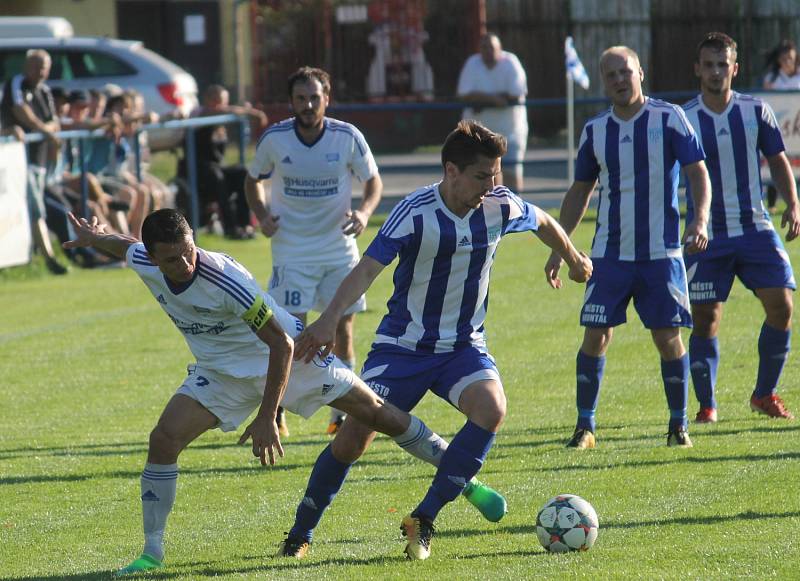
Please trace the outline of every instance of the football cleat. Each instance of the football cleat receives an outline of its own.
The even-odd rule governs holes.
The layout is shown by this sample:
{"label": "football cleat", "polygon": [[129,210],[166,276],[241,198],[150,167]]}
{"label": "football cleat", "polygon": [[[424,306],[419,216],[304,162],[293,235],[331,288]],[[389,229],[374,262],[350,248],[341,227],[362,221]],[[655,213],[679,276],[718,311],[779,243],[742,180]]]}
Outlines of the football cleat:
{"label": "football cleat", "polygon": [[794,419],[794,415],[786,409],[783,400],[776,394],[772,394],[759,398],[752,396],[750,400],[750,407],[753,412],[757,412],[775,418]]}
{"label": "football cleat", "polygon": [[330,436],[335,436],[345,419],[345,415],[338,415],[331,418],[330,422],[326,429],[326,434]]}
{"label": "football cleat", "polygon": [[576,429],[572,437],[565,447],[569,448],[584,449],[592,449],[596,447],[596,440],[593,432],[587,429]]}
{"label": "football cleat", "polygon": [[409,540],[404,550],[404,552],[409,560],[422,560],[427,559],[430,555],[430,545],[432,537],[434,533],[434,526],[432,521],[424,517],[409,515],[403,518],[400,528],[403,535]]}
{"label": "football cleat", "polygon": [[285,412],[283,407],[279,407],[276,418],[276,422],[278,426],[279,434],[282,437],[288,437],[290,434],[287,423],[286,418]]}
{"label": "football cleat", "polygon": [[310,546],[310,542],[303,538],[290,535],[287,533],[286,538],[280,542],[278,551],[276,556],[281,557],[292,557],[298,559],[304,558],[308,553]]}
{"label": "football cleat", "polygon": [[687,431],[684,427],[680,426],[670,430],[667,434],[667,445],[670,447],[682,447],[687,448],[694,447]]}
{"label": "football cleat", "polygon": [[501,494],[490,487],[473,478],[467,484],[462,493],[465,498],[474,506],[478,509],[485,519],[491,522],[499,522],[507,512],[507,503],[505,498]]}
{"label": "football cleat", "polygon": [[706,423],[716,423],[718,419],[717,414],[716,408],[710,407],[701,407],[697,414],[695,418],[695,423],[701,424]]}
{"label": "football cleat", "polygon": [[163,563],[161,561],[150,555],[143,553],[140,557],[135,560],[125,567],[117,571],[112,575],[115,577],[123,577],[163,567]]}

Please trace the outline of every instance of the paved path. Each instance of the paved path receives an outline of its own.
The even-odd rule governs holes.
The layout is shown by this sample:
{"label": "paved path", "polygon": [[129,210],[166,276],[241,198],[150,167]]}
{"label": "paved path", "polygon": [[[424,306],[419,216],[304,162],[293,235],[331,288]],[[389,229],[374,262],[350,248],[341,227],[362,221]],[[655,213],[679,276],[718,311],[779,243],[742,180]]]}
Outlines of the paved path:
{"label": "paved path", "polygon": [[[441,161],[438,153],[414,153],[412,154],[393,154],[377,155],[376,159],[384,185],[384,198],[378,210],[381,214],[390,210],[398,200],[417,188],[440,181],[442,177]],[[567,155],[564,149],[537,149],[527,151],[524,164],[524,185],[522,197],[546,209],[559,207],[563,196],[569,185],[566,178],[567,170]],[[358,195],[360,188],[356,184],[354,193]]]}

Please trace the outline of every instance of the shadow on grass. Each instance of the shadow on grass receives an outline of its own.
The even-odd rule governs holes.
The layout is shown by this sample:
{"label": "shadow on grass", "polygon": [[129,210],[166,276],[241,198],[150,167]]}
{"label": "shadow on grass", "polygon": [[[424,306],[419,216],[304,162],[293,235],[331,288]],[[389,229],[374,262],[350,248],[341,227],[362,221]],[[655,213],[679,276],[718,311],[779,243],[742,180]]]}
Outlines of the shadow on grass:
{"label": "shadow on grass", "polygon": [[[628,522],[600,522],[600,529],[629,529],[675,525],[717,525],[721,523],[748,520],[793,519],[800,517],[800,511],[783,512],[779,513],[748,511],[729,515],[689,516],[658,520],[640,520]],[[451,529],[449,530],[437,530],[435,538],[482,536],[488,534],[486,529]],[[495,529],[495,533],[520,534],[536,535],[536,525],[518,525],[516,526],[499,526]],[[538,554],[534,550],[531,554]]]}
{"label": "shadow on grass", "polygon": [[[494,470],[490,461],[480,473],[485,475],[494,474],[506,475],[514,473],[523,473],[527,474],[536,473],[576,472],[584,472],[595,469],[637,468],[689,464],[703,464],[719,462],[747,462],[800,460],[800,452],[788,452],[786,453],[773,453],[761,455],[717,456],[684,456],[672,458],[655,460],[637,460],[618,462],[608,462],[606,456],[598,457],[596,463],[588,463],[584,462],[567,465],[513,468],[505,468],[501,470]],[[590,459],[593,451],[583,451],[565,450],[565,454],[572,454],[574,459],[578,453],[583,458]]]}
{"label": "shadow on grass", "polygon": [[[0,460],[20,457],[41,456],[63,456],[67,457],[76,456],[96,457],[134,455],[144,455],[147,451],[147,439],[145,434],[142,440],[134,442],[127,442],[100,444],[87,444],[52,447],[20,447],[0,450]],[[236,443],[236,439],[224,442],[201,442],[190,445],[190,450],[215,450],[241,447]],[[283,448],[318,446],[321,451],[330,439],[326,438],[321,438],[302,440],[287,439]]]}
{"label": "shadow on grass", "polygon": [[[68,482],[78,482],[99,479],[138,479],[141,475],[141,470],[116,471],[70,474],[48,474],[24,476],[6,476],[0,477],[0,486],[37,483]],[[264,467],[251,463],[245,463],[241,466],[230,467],[180,468],[180,476],[199,475],[205,475],[263,473],[283,472],[295,470],[302,470],[310,474],[312,462],[289,463],[279,460],[276,465],[269,467]],[[399,453],[390,459],[381,460],[370,459],[367,451],[367,458],[359,460],[358,465],[364,467],[369,467],[373,466],[385,468],[407,466],[407,459]],[[396,481],[398,476],[391,476],[353,475],[348,480],[353,482],[370,481]],[[404,476],[405,479],[430,479],[433,475],[422,475],[420,476]],[[247,456],[248,462],[251,458],[248,452]]]}

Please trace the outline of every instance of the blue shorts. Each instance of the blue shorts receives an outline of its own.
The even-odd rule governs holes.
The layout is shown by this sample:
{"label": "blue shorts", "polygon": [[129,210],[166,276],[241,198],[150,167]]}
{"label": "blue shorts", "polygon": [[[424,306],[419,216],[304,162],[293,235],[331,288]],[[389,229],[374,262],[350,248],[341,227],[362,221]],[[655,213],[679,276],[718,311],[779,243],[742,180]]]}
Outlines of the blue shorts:
{"label": "blue shorts", "polygon": [[363,366],[361,377],[377,395],[404,411],[411,411],[429,390],[458,409],[459,398],[464,389],[476,381],[490,379],[502,383],[493,358],[486,352],[473,347],[469,347],[446,353],[420,353],[390,344],[374,344]]}
{"label": "blue shorts", "polygon": [[692,326],[686,276],[683,261],[679,258],[669,258],[646,261],[624,261],[602,258],[592,258],[593,274],[588,282],[580,317],[580,324],[585,327],[604,328],[617,326],[626,322],[626,311],[631,298],[642,323],[649,329]]}
{"label": "blue shorts", "polygon": [[701,253],[685,256],[685,260],[689,285],[689,296],[692,303],[705,304],[726,301],[732,288],[734,277],[738,277],[747,289],[754,291],[761,288],[782,288],[797,289],[788,255],[778,234],[773,229],[724,239],[716,239],[709,241],[707,250]]}

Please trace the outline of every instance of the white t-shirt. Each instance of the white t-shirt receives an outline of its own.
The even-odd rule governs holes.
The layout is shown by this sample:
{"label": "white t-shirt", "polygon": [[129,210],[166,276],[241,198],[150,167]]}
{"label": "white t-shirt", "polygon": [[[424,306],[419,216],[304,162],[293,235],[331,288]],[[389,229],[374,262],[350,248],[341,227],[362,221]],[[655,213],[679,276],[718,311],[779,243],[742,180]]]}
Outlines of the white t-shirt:
{"label": "white t-shirt", "polygon": [[[519,60],[513,53],[502,51],[501,57],[491,69],[487,68],[479,54],[471,55],[465,63],[460,74],[457,91],[459,97],[475,91],[493,94],[505,94],[524,97],[528,93],[526,74]],[[464,108],[462,119],[474,119],[479,121],[491,130],[502,134],[509,139],[515,139],[523,143],[527,141],[528,128],[526,107],[522,104],[505,107],[492,107],[484,108],[477,112],[470,107]]]}
{"label": "white t-shirt", "polygon": [[791,76],[787,75],[782,71],[779,71],[777,77],[771,78],[773,76],[769,74],[767,78],[772,84],[772,89],[777,90],[800,90],[800,71]]}
{"label": "white t-shirt", "polygon": [[351,124],[328,118],[324,118],[324,128],[318,139],[310,146],[302,142],[296,132],[294,117],[271,126],[259,140],[254,158],[247,170],[253,179],[271,179],[271,213],[280,217],[278,232],[271,239],[273,262],[277,265],[295,264],[312,265],[349,264],[359,257],[355,239],[342,233],[346,213],[351,209],[352,174],[364,182],[379,173],[368,145],[360,131]]}
{"label": "white t-shirt", "polygon": [[198,249],[196,270],[191,280],[176,287],[167,281],[159,269],[152,263],[143,243],[130,245],[126,255],[127,263],[137,273],[185,339],[199,366],[220,373],[239,378],[266,376],[269,350],[266,344],[256,336],[248,321],[257,320],[271,310],[275,319],[288,335],[294,337],[303,329],[302,323],[275,303],[274,299],[261,290],[254,278],[243,266],[227,255]]}

